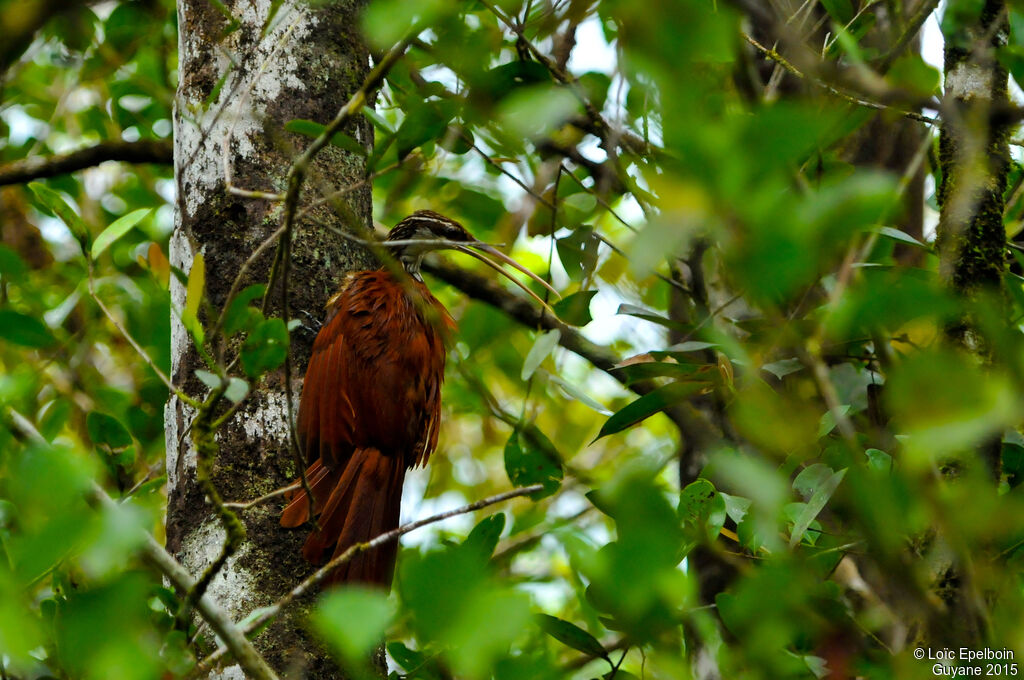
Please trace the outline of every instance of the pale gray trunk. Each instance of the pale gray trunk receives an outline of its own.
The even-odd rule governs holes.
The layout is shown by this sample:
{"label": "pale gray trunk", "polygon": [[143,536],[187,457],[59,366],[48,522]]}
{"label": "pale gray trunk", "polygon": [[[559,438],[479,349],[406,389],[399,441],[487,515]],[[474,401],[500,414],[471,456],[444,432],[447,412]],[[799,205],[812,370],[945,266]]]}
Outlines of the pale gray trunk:
{"label": "pale gray trunk", "polygon": [[[234,187],[283,194],[290,161],[310,140],[284,131],[289,119],[307,119],[326,124],[362,82],[369,68],[368,52],[359,39],[357,14],[364,0],[344,0],[328,4],[285,1],[271,18],[272,0],[225,0],[230,18],[208,0],[178,0],[180,82],[175,109],[175,168],[177,203],[169,256],[173,265],[188,273],[197,254],[202,253],[206,269],[206,298],[218,313],[242,264],[280,224],[280,203],[229,194],[224,169],[229,167]],[[288,484],[297,473],[289,447],[284,370],[278,369],[253,386],[244,407],[217,435],[219,450],[212,478],[226,501],[245,501]],[[237,620],[257,607],[273,603],[311,570],[298,553],[305,532],[280,530],[277,520],[282,501],[275,500],[241,512],[248,538],[213,581],[208,592]],[[345,226],[327,203],[296,224],[289,290],[290,313],[305,324],[291,333],[292,393],[296,400],[316,329],[310,319],[321,319],[323,306],[344,271],[370,265],[369,255],[325,229],[324,225]],[[175,398],[165,408],[168,482],[167,547],[197,577],[219,553],[225,533],[196,483],[196,453],[188,432],[194,411]],[[256,646],[278,672],[303,672],[312,677],[328,677],[329,665],[302,629],[301,617],[292,612],[257,637]],[[361,180],[366,174],[363,157],[328,146],[311,166],[303,203],[316,198],[324,188],[341,188]],[[191,396],[202,399],[209,390],[195,377],[195,369],[206,369],[176,313],[172,325],[172,377]],[[362,187],[345,195],[346,208],[367,227],[371,221],[370,187]],[[271,247],[250,269],[243,286],[267,281],[275,249]],[[345,131],[369,149],[372,145],[372,128],[361,117]],[[172,277],[172,304],[179,310],[185,302],[185,288]],[[267,316],[281,315],[280,291],[274,290]],[[223,670],[223,677],[243,677],[236,667]],[[229,363],[238,342],[225,353]],[[212,320],[200,314],[208,329]]]}

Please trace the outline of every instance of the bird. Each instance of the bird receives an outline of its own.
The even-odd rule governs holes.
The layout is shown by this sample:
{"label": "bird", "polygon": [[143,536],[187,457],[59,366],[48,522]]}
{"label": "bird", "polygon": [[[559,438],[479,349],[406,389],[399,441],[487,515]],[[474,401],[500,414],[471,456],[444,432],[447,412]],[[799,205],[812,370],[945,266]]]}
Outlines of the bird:
{"label": "bird", "polygon": [[[316,336],[302,389],[295,430],[308,466],[304,475],[313,500],[296,480],[280,517],[281,526],[292,529],[315,520],[301,551],[306,560],[319,565],[344,553],[351,546],[399,527],[401,494],[407,469],[425,464],[437,446],[441,409],[441,392],[446,356],[446,340],[457,330],[453,318],[427,288],[420,273],[423,258],[432,251],[450,249],[473,256],[509,278],[545,308],[550,309],[544,301],[494,260],[512,266],[558,295],[546,281],[494,247],[476,240],[459,222],[430,210],[418,210],[396,224],[380,244],[390,252],[393,266],[347,273],[326,306],[326,320]],[[327,584],[357,583],[389,589],[391,585],[398,546],[395,540],[360,553],[328,575]]]}

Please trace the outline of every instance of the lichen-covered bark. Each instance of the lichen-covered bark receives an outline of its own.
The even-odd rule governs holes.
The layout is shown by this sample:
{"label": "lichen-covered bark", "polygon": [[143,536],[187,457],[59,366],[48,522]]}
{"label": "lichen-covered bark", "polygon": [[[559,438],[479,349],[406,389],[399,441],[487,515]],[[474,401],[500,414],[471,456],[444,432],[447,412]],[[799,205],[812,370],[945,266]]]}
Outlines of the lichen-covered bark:
{"label": "lichen-covered bark", "polygon": [[937,192],[941,213],[938,234],[942,274],[957,291],[971,295],[985,289],[1000,289],[1005,268],[1006,238],[1002,217],[1005,205],[1004,194],[1009,166],[1009,126],[999,122],[998,112],[1007,106],[1008,73],[996,58],[995,49],[1007,42],[1006,4],[1001,0],[987,0],[976,24],[958,27],[955,33],[946,36],[945,59],[945,95],[939,157],[942,176]]}
{"label": "lichen-covered bark", "polygon": [[[364,0],[317,3],[246,0],[224,1],[229,17],[209,0],[178,0],[180,81],[175,110],[176,221],[170,247],[171,263],[189,273],[196,254],[202,253],[206,264],[206,296],[211,309],[219,311],[244,261],[280,225],[280,203],[231,195],[226,191],[225,166],[229,166],[235,187],[266,192],[282,192],[290,160],[310,140],[285,132],[287,121],[304,118],[326,124],[362,82],[369,68],[368,54],[357,33],[357,14]],[[222,496],[229,501],[248,500],[289,483],[296,473],[288,445],[287,402],[282,369],[255,384],[244,407],[217,435],[218,451],[212,478]],[[242,512],[248,538],[211,584],[209,593],[237,618],[277,599],[311,570],[298,553],[303,533],[280,530],[277,519],[280,503],[271,502]],[[317,319],[340,276],[347,270],[370,266],[369,254],[327,231],[323,225],[344,226],[329,203],[314,209],[296,225],[289,291],[290,314],[306,324],[292,332],[293,398],[297,398],[315,331],[308,319]],[[168,482],[167,547],[194,574],[199,575],[218,555],[225,533],[196,483],[196,453],[187,432],[195,412],[174,398],[166,408]],[[291,612],[256,638],[257,647],[277,671],[300,670],[309,677],[333,677],[333,671],[301,628],[301,613]],[[305,203],[316,198],[320,187],[341,188],[364,177],[363,158],[330,146],[319,155],[311,169]],[[174,382],[191,395],[202,398],[207,390],[194,374],[203,365],[177,315],[172,328],[172,371]],[[350,213],[369,226],[371,207],[368,187],[344,196]],[[245,285],[267,281],[274,252],[272,248],[250,268]],[[345,131],[370,148],[373,128],[360,119]],[[184,305],[185,288],[172,278],[172,302],[178,309]],[[280,315],[279,293],[274,292],[268,315]],[[242,677],[236,666],[217,677]]]}
{"label": "lichen-covered bark", "polygon": [[[963,7],[945,23],[944,93],[939,151],[941,179],[936,195],[941,209],[937,245],[940,257],[940,273],[955,292],[972,301],[993,294],[996,299],[1003,294],[1003,277],[1006,270],[1006,236],[1003,219],[1009,165],[1009,128],[1002,114],[1008,103],[1008,72],[997,60],[996,50],[1006,43],[1008,34],[1007,11],[1005,0],[986,0],[977,17],[965,17]],[[934,610],[918,634],[917,642],[932,646],[956,644],[981,645],[986,638],[987,619],[986,606],[974,587],[968,556],[957,553],[939,530],[923,539],[920,554],[925,555],[933,574],[932,593],[943,606]],[[946,330],[953,341],[985,358],[989,353],[969,314]],[[995,435],[977,448],[995,482],[1000,478],[1001,437]]]}

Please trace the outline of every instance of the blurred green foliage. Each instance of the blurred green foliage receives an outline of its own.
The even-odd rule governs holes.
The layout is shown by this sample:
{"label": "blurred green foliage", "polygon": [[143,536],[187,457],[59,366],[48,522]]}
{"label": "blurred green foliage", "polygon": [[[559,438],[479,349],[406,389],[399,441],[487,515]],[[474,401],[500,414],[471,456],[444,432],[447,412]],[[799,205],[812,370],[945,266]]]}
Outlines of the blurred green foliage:
{"label": "blurred green foliage", "polygon": [[[455,3],[373,0],[362,24],[371,45],[386,50],[415,25],[424,31],[389,76],[372,118],[375,218],[388,225],[420,207],[456,217],[483,241],[513,243],[520,261],[550,276],[564,296],[555,311],[621,360],[608,376],[559,346],[560,332],[534,332],[433,279],[430,286],[460,322],[444,391],[445,424],[425,489],[429,504],[449,506],[518,485],[544,484],[543,492],[504,511],[484,511],[472,530],[434,529],[402,553],[392,595],[353,589],[325,593],[308,624],[354,675],[370,674],[366,654],[384,637],[394,674],[408,678],[689,678],[711,663],[727,678],[823,677],[829,672],[876,678],[932,676],[907,650],[920,643],[987,646],[1023,651],[1024,438],[1022,434],[1024,277],[1007,273],[1005,295],[963,300],[946,290],[929,236],[904,232],[905,168],[880,169],[850,160],[872,115],[896,126],[900,114],[863,107],[783,71],[743,39],[750,26],[733,3],[696,0]],[[91,297],[88,283],[163,374],[169,367],[168,239],[172,224],[172,167],[107,165],[0,190],[0,671],[5,677],[178,678],[194,667],[196,651],[173,621],[180,600],[138,558],[134,526],[162,533],[165,387]],[[41,21],[34,37],[5,49],[0,166],[111,140],[169,139],[176,77],[176,25],[171,0],[73,3]],[[236,403],[285,359],[290,328],[256,310],[263,285],[243,289],[223,315],[223,332],[241,339],[239,373],[198,377]],[[875,65],[900,36],[879,34],[871,2],[824,0],[812,10],[827,31],[821,69]],[[903,54],[878,79],[917,100],[937,93],[938,73],[916,55]],[[1024,14],[1010,10],[1011,40],[998,54],[1015,78],[1024,72]],[[979,356],[945,341],[945,330],[965,317],[975,318],[986,352]],[[182,318],[201,344],[202,266],[193,268]],[[960,41],[982,3],[951,2],[942,23],[947,37]],[[92,479],[122,500],[116,512],[90,510],[82,496]],[[11,16],[38,3],[0,0],[0,33],[17,28]],[[1021,193],[1011,188],[1006,232],[1020,230]],[[1001,455],[1003,476],[993,481],[980,450]],[[286,129],[315,137],[322,124],[296,118]],[[339,134],[333,144],[362,154],[354,140]],[[766,80],[790,79],[767,97]],[[916,157],[928,166],[930,136]]]}

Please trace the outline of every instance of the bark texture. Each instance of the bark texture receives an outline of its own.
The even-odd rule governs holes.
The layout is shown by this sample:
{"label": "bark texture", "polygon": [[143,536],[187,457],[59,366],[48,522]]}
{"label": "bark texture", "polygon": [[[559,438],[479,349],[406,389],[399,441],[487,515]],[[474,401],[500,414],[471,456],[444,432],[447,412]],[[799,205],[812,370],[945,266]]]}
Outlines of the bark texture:
{"label": "bark texture", "polygon": [[1002,218],[1005,206],[1004,194],[1009,167],[1009,127],[996,113],[1007,108],[1008,100],[1008,72],[996,59],[996,49],[1006,43],[1008,33],[1007,10],[1003,0],[986,0],[976,24],[962,27],[955,35],[947,35],[944,55],[945,95],[939,159],[942,176],[937,195],[941,211],[938,235],[942,273],[958,292],[972,294],[984,289],[1000,289],[1006,266],[1006,236]]}
{"label": "bark texture", "polygon": [[[290,161],[310,140],[285,132],[286,122],[303,118],[326,124],[363,81],[369,69],[368,53],[358,34],[358,15],[364,0],[318,3],[241,0],[223,2],[227,13],[208,0],[178,0],[180,81],[175,110],[175,171],[178,200],[169,256],[173,265],[189,273],[197,253],[205,258],[207,311],[218,314],[244,262],[280,225],[281,204],[228,193],[224,169],[229,166],[234,187],[283,194]],[[297,473],[288,444],[287,401],[283,368],[253,384],[246,404],[218,433],[212,479],[225,501],[246,501],[290,483]],[[330,203],[324,203],[295,225],[289,288],[290,315],[304,323],[291,333],[292,397],[296,405],[316,328],[325,303],[345,271],[372,266],[370,254],[324,229],[325,224],[346,228]],[[240,512],[248,537],[209,586],[209,592],[236,620],[276,600],[312,570],[299,554],[306,532],[282,530],[277,524],[281,503],[272,501]],[[169,495],[167,518],[167,548],[196,576],[219,555],[225,532],[196,482],[196,452],[189,431],[195,412],[176,398],[165,409]],[[256,646],[278,672],[289,676],[336,677],[324,656],[302,630],[302,611],[291,611],[256,638]],[[360,181],[365,175],[364,158],[329,145],[311,166],[303,203],[315,201],[322,188],[337,189]],[[172,325],[172,375],[176,384],[198,399],[208,391],[194,372],[205,367],[176,313]],[[345,194],[346,212],[369,227],[372,212],[368,186]],[[249,269],[244,285],[267,282],[275,248],[269,248]],[[372,145],[372,127],[360,117],[344,131],[369,149]],[[172,302],[179,310],[185,302],[185,287],[172,277]],[[267,316],[281,315],[280,291],[274,290]],[[239,668],[225,668],[214,677],[243,677]],[[204,313],[199,315],[208,329],[213,321]],[[227,361],[238,347],[228,346]]]}

